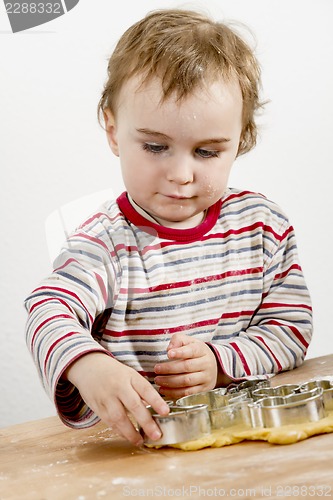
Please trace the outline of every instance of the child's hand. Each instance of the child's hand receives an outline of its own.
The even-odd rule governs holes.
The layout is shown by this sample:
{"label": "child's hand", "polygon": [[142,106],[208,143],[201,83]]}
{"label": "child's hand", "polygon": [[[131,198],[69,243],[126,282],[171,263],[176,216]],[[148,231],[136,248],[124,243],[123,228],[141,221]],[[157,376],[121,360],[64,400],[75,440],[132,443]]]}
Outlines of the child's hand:
{"label": "child's hand", "polygon": [[169,344],[167,351],[168,357],[170,361],[159,363],[155,365],[155,372],[157,376],[154,381],[160,387],[159,392],[169,398],[174,400],[184,396],[215,388],[217,382],[218,372],[217,361],[213,352],[206,343],[197,339],[191,337],[184,334],[174,334]]}
{"label": "child's hand", "polygon": [[169,412],[169,407],[149,382],[133,369],[102,353],[97,352],[86,354],[74,362],[67,370],[65,374],[68,380],[76,386],[85,402],[106,424],[119,432],[124,437],[135,445],[141,445],[143,440],[129,419],[126,410],[130,411],[149,437],[154,440],[159,438],[161,434],[160,430],[146,407],[147,404],[152,406],[156,412],[166,416]]}

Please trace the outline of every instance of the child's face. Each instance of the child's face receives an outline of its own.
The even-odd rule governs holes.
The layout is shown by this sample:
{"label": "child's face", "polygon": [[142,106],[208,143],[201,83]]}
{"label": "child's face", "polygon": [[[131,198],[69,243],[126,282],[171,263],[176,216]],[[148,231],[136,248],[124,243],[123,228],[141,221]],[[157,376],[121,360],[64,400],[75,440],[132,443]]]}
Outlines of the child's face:
{"label": "child's face", "polygon": [[242,126],[242,97],[239,85],[235,82],[226,83],[219,81],[207,86],[203,91],[199,89],[192,95],[179,102],[172,96],[160,105],[161,89],[159,78],[151,81],[138,90],[138,80],[133,78],[126,83],[120,92],[118,109],[114,117],[108,109],[106,113],[106,125],[109,143],[113,151],[120,159],[124,183],[128,192],[136,203],[160,223],[166,226],[192,227],[201,222],[205,210],[221,198],[226,188],[231,168],[237,154]]}

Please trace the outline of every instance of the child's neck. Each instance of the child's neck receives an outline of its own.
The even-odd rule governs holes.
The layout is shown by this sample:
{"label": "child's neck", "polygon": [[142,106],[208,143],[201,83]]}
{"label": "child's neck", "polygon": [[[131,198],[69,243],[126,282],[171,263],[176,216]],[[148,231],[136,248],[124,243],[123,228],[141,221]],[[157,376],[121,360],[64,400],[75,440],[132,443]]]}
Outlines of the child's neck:
{"label": "child's neck", "polygon": [[162,221],[158,218],[154,218],[147,212],[138,205],[131,197],[127,192],[128,199],[131,204],[140,215],[154,223],[156,223],[166,227],[178,229],[187,229],[198,226],[205,218],[206,212],[202,212],[189,219],[182,221],[175,221],[177,222],[169,221]]}

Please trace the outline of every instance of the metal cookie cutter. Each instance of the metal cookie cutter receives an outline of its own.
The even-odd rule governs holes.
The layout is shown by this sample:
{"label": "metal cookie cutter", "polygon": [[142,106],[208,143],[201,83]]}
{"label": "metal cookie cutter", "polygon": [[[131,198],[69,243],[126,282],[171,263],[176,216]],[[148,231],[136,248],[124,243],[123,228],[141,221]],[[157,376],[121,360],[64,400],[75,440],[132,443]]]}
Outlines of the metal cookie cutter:
{"label": "metal cookie cutter", "polygon": [[303,384],[299,388],[299,392],[308,391],[317,388],[323,388],[323,397],[325,409],[328,411],[333,411],[333,380],[320,379],[318,380],[313,380]]}
{"label": "metal cookie cutter", "polygon": [[212,430],[225,428],[242,423],[250,424],[248,405],[248,396],[246,391],[241,391],[230,394],[226,394],[224,389],[215,389],[210,391],[202,392],[181,398],[176,401],[176,405],[180,407],[187,405],[203,404],[207,406],[211,426]]}
{"label": "metal cookie cutter", "polygon": [[267,396],[252,403],[249,403],[249,407],[251,419],[251,423],[253,427],[280,427],[284,425],[305,423],[317,421],[325,417],[326,415],[323,399],[323,388],[317,387],[312,390],[298,393],[290,394],[286,396]]}
{"label": "metal cookie cutter", "polygon": [[227,391],[230,394],[246,391],[250,399],[252,396],[253,391],[257,389],[262,388],[270,387],[270,380],[268,379],[254,379],[250,380],[246,380],[239,383],[237,385],[231,384],[228,386]]}
{"label": "metal cookie cutter", "polygon": [[170,406],[170,412],[166,417],[155,413],[152,407],[147,407],[151,413],[153,418],[158,425],[162,433],[160,440],[151,440],[145,433],[143,429],[139,426],[139,431],[143,438],[145,444],[160,445],[167,445],[199,439],[210,433],[211,429],[207,405],[194,405],[185,407],[175,406]]}
{"label": "metal cookie cutter", "polygon": [[274,387],[263,387],[252,391],[252,397],[255,402],[263,398],[268,397],[284,397],[292,395],[299,391],[300,386],[295,384],[287,384]]}

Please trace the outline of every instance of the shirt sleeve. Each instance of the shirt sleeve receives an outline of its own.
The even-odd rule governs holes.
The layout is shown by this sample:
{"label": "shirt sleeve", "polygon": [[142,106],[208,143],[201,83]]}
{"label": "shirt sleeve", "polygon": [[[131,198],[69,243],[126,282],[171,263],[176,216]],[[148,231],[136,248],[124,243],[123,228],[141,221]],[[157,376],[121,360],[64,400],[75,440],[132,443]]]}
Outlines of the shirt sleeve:
{"label": "shirt sleeve", "polygon": [[[312,310],[310,297],[299,261],[294,230],[286,220],[279,233],[274,236],[272,246],[272,255],[265,264],[263,275],[263,291],[260,305],[254,313],[248,326],[240,331],[231,339],[208,343],[214,352],[223,372],[233,380],[250,378],[254,376],[268,377],[282,371],[293,369],[302,364],[312,335]],[[272,233],[269,239],[272,241]]]}
{"label": "shirt sleeve", "polygon": [[67,426],[88,427],[100,420],[85,404],[76,388],[70,382],[62,380],[61,376],[69,365],[78,358],[90,352],[98,351],[110,355],[112,355],[99,344],[99,329],[105,321],[105,316],[112,306],[112,299],[115,288],[117,270],[110,258],[110,253],[103,241],[81,230],[70,237],[65,248],[55,262],[53,273],[36,288],[25,301],[28,317],[26,329],[26,341],[36,366],[43,385],[50,398],[54,400],[59,416]]}

